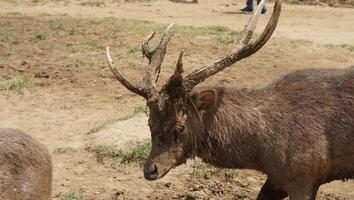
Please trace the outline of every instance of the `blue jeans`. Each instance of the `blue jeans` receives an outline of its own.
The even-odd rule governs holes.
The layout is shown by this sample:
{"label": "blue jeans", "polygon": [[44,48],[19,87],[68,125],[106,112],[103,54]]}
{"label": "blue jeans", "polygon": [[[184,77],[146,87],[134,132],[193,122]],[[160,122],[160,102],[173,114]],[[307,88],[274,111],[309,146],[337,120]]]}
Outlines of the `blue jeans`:
{"label": "blue jeans", "polygon": [[[249,10],[253,10],[253,0],[247,0],[247,4],[246,2],[247,8]],[[262,9],[262,13],[267,11],[267,8],[264,4],[264,7]],[[257,0],[257,4],[259,4],[261,0]]]}

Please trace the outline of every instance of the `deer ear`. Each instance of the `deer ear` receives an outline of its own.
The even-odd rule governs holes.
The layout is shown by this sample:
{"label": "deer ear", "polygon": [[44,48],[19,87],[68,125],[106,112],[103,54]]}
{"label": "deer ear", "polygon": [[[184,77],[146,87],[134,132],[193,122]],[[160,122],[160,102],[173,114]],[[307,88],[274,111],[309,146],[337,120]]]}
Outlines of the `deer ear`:
{"label": "deer ear", "polygon": [[193,103],[198,111],[206,111],[216,106],[217,94],[215,90],[206,90],[192,95],[191,98]]}

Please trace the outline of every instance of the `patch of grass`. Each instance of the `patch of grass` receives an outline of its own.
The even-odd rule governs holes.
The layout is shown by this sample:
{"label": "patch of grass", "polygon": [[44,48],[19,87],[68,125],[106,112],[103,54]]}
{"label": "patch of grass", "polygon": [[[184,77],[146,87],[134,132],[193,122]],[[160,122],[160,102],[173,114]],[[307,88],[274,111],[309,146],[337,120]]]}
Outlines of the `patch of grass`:
{"label": "patch of grass", "polygon": [[300,0],[291,0],[290,3],[295,5],[299,5],[300,4]]}
{"label": "patch of grass", "polygon": [[[222,43],[228,44],[234,41],[240,34],[239,32],[232,30],[227,27],[223,26],[218,26],[198,27],[198,28],[190,26],[175,26],[170,30],[183,38],[187,37],[192,38],[198,36],[207,36],[212,38]],[[111,31],[116,33],[118,29],[119,30],[129,30],[139,32],[147,35],[153,31],[157,31],[160,36],[165,30],[168,25],[161,25],[146,21],[139,20],[133,19],[124,19],[112,17],[108,17],[104,20],[112,24]],[[139,50],[135,48],[130,48],[127,52],[133,53]]]}
{"label": "patch of grass", "polygon": [[240,34],[239,32],[235,31],[232,30],[227,27],[221,26],[211,26],[198,28],[192,27],[184,27],[186,26],[179,27],[177,26],[175,31],[184,35],[192,37],[199,36],[210,36],[219,42],[224,44],[228,44],[234,42],[234,40],[238,38]]}
{"label": "patch of grass", "polygon": [[124,2],[129,3],[135,3],[146,2],[150,2],[153,0],[124,0]]}
{"label": "patch of grass", "polygon": [[10,3],[16,5],[18,4],[18,0],[4,0],[5,2]]}
{"label": "patch of grass", "polygon": [[275,40],[271,41],[273,46],[284,48],[284,47],[289,48],[299,48],[308,47],[314,45],[314,42],[312,41],[307,40],[303,39],[287,39],[282,38]]}
{"label": "patch of grass", "polygon": [[77,27],[73,27],[68,31],[68,35],[75,35],[81,33],[80,31]]}
{"label": "patch of grass", "polygon": [[147,157],[149,154],[151,150],[151,145],[150,141],[139,144],[133,147],[129,150],[125,152],[123,151],[122,150],[120,156],[122,164],[123,163],[138,162],[144,161]]}
{"label": "patch of grass", "polygon": [[113,160],[119,159],[121,163],[141,162],[145,160],[149,154],[151,150],[151,145],[150,141],[146,141],[146,142],[138,144],[134,146],[126,151],[121,150],[117,151],[113,150],[111,147],[103,145],[97,146],[94,152],[95,152],[97,160],[101,163],[104,158],[108,158],[115,159]]}
{"label": "patch of grass", "polygon": [[52,30],[64,30],[64,25],[62,21],[58,20],[50,20],[48,24],[49,28]]}
{"label": "patch of grass", "polygon": [[67,44],[67,46],[72,53],[75,53],[85,51],[98,51],[100,48],[98,44],[94,41],[90,40],[86,41],[82,41],[77,43],[73,43]]}
{"label": "patch of grass", "polygon": [[308,40],[302,39],[296,39],[292,40],[288,40],[289,44],[293,47],[300,47],[309,46],[313,44],[313,42]]}
{"label": "patch of grass", "polygon": [[147,113],[148,109],[147,111],[147,106],[143,105],[139,105],[139,106],[134,107],[134,111],[133,114],[135,115],[141,113]]}
{"label": "patch of grass", "polygon": [[114,159],[118,158],[119,156],[119,152],[114,151],[111,147],[104,145],[100,145],[98,146],[97,146],[94,150],[96,157],[97,161],[102,162],[104,158],[108,157]]}
{"label": "patch of grass", "polygon": [[66,150],[65,148],[58,147],[60,148],[56,148],[53,152],[55,154],[60,155],[58,154],[63,154],[67,151]]}
{"label": "patch of grass", "polygon": [[0,91],[3,90],[12,90],[14,91],[23,92],[24,89],[31,87],[33,83],[31,79],[28,78],[23,76],[17,75],[18,76],[14,76],[3,79],[0,79]]}
{"label": "patch of grass", "polygon": [[340,45],[340,47],[348,50],[352,52],[354,51],[354,45],[348,44],[344,44]]}
{"label": "patch of grass", "polygon": [[68,193],[64,195],[61,199],[62,200],[84,200],[84,197],[82,195],[74,193]]}
{"label": "patch of grass", "polygon": [[105,0],[87,0],[80,3],[80,4],[84,6],[100,7],[105,5]]}
{"label": "patch of grass", "polygon": [[44,48],[49,49],[54,49],[58,48],[58,45],[54,43],[45,43],[43,46]]}
{"label": "patch of grass", "polygon": [[134,54],[138,52],[140,52],[140,48],[138,47],[128,47],[127,49],[129,54]]}
{"label": "patch of grass", "polygon": [[41,40],[45,40],[46,38],[46,37],[45,33],[37,32],[33,33],[32,34],[30,40],[30,41],[35,43],[41,41]]}
{"label": "patch of grass", "polygon": [[140,20],[136,19],[130,19],[111,17],[107,17],[103,19],[110,24],[112,33],[116,33],[125,30],[129,30],[138,32],[143,33],[145,33],[146,36],[153,31],[159,30],[163,31],[162,28],[162,26],[160,26],[154,23],[147,21]]}
{"label": "patch of grass", "polygon": [[3,31],[5,32],[1,32],[0,35],[0,41],[3,42],[7,42],[13,37],[14,33],[11,31]]}
{"label": "patch of grass", "polygon": [[212,26],[196,28],[197,27],[181,26],[177,26],[173,28],[173,32],[174,31],[183,35],[190,36],[210,36],[214,37],[217,41],[224,43],[230,43],[240,35],[240,33],[232,30],[227,27],[221,26]]}
{"label": "patch of grass", "polygon": [[221,43],[225,44],[229,44],[234,42],[235,39],[236,38],[230,35],[224,34],[220,35],[216,35],[215,39]]}
{"label": "patch of grass", "polygon": [[216,25],[217,26],[209,26],[206,28],[212,31],[221,32],[228,32],[233,31],[228,28],[228,27]]}
{"label": "patch of grass", "polygon": [[338,44],[340,45],[334,44],[325,44],[324,46],[329,49],[333,49],[340,48],[348,50],[352,52],[354,51],[354,45],[348,44]]}
{"label": "patch of grass", "polygon": [[52,14],[50,13],[42,13],[38,15],[42,17],[52,16]]}
{"label": "patch of grass", "polygon": [[111,124],[116,120],[111,120],[113,121],[109,121],[95,127],[90,129],[87,133],[88,135],[98,132],[110,124]]}
{"label": "patch of grass", "polygon": [[237,169],[231,169],[219,168],[211,165],[202,161],[198,160],[194,160],[194,164],[192,166],[193,171],[193,175],[198,172],[202,172],[204,175],[216,177],[224,177],[226,181],[228,181],[234,178],[238,173]]}
{"label": "patch of grass", "polygon": [[86,62],[84,60],[77,58],[75,59],[73,59],[68,62],[66,66],[71,67],[82,67],[86,65]]}

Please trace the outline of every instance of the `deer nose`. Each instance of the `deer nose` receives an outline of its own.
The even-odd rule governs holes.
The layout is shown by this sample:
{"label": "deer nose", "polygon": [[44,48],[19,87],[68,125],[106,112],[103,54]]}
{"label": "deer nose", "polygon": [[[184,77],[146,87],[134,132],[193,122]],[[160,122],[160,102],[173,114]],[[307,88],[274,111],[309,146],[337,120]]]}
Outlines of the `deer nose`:
{"label": "deer nose", "polygon": [[158,167],[157,169],[156,165],[152,164],[149,165],[144,167],[144,175],[145,179],[152,181],[150,180],[156,180],[158,177]]}

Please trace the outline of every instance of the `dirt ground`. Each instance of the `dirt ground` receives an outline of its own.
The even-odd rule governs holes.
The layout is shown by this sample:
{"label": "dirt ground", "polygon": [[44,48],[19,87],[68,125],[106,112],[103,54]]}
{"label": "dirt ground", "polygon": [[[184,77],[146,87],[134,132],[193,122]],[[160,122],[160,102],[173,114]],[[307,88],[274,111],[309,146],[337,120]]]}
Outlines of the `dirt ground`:
{"label": "dirt ground", "polygon": [[[103,146],[118,150],[125,149],[149,139],[146,116],[143,112],[145,103],[143,99],[129,92],[114,79],[106,65],[103,52],[104,46],[110,45],[112,56],[124,73],[132,80],[140,80],[146,60],[142,60],[139,47],[142,40],[152,31],[162,32],[167,23],[175,22],[174,36],[170,44],[161,74],[160,84],[171,74],[178,52],[182,49],[186,51],[185,64],[187,73],[212,61],[225,53],[232,45],[249,16],[237,11],[244,6],[240,1],[223,0],[219,1],[201,0],[199,4],[182,4],[165,0],[147,1],[137,1],[63,0],[50,1],[10,0],[0,0],[0,79],[8,79],[15,76],[26,77],[33,83],[27,88],[0,90],[0,127],[15,127],[23,129],[48,147],[52,155],[54,167],[53,192],[53,199],[104,199],[254,199],[266,177],[258,172],[247,170],[224,170],[205,165],[198,160],[194,160],[172,171],[162,180],[151,182],[144,180],[140,163],[121,163],[117,160],[108,158],[98,159],[96,148]],[[237,84],[243,87],[256,87],[270,82],[275,78],[294,70],[307,67],[329,67],[340,68],[354,65],[354,9],[316,6],[303,6],[286,4],[274,36],[260,52],[211,78],[204,84],[226,83]],[[344,200],[354,199],[354,181],[335,181],[320,188],[318,199],[325,200],[339,199]],[[266,14],[260,21],[256,33],[260,32],[271,14]]]}

